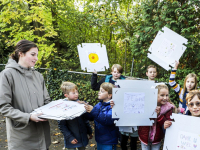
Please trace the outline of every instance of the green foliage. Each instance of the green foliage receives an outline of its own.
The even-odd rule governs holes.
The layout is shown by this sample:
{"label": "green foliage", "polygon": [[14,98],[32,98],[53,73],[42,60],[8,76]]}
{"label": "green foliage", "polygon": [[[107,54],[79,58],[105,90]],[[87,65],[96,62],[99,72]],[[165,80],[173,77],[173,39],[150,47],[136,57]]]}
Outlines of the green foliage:
{"label": "green foliage", "polygon": [[[199,21],[200,11],[199,0],[143,0],[142,2],[139,0],[114,0],[103,0],[99,1],[89,0],[88,1],[82,0],[77,1],[73,0],[68,1],[64,0],[36,0],[32,1],[28,0],[19,0],[15,1],[9,0],[0,0],[0,63],[6,63],[9,54],[14,50],[14,46],[19,40],[24,39],[34,41],[39,47],[39,59],[36,67],[55,68],[58,70],[51,69],[50,73],[43,73],[46,79],[51,78],[52,87],[48,87],[49,91],[52,88],[58,89],[60,82],[65,79],[63,75],[58,78],[56,71],[61,69],[81,71],[77,47],[77,45],[83,43],[100,43],[106,45],[110,66],[116,63],[121,64],[125,70],[124,75],[130,75],[132,60],[134,56],[134,77],[145,78],[146,67],[150,64],[156,65],[158,69],[158,81],[168,82],[170,72],[165,70],[147,58],[147,51],[156,35],[159,30],[166,26],[181,35],[188,39],[187,49],[181,58],[176,80],[183,87],[183,80],[188,73],[193,72],[200,75],[199,60],[200,36],[199,32],[200,28],[200,19]],[[80,83],[81,89],[85,91],[83,94],[89,101],[95,101],[88,96],[96,97],[90,93],[89,83],[90,79],[86,82],[80,78],[74,77],[74,83]],[[58,93],[54,89],[52,95],[55,100]],[[171,97],[173,100],[177,99],[175,94],[171,91]]]}
{"label": "green foliage", "polygon": [[77,85],[79,93],[79,99],[83,101],[86,101],[93,105],[94,105],[98,102],[97,97],[97,92],[92,90],[91,88],[90,81],[91,77],[90,75],[78,74],[68,72],[68,70],[64,70],[60,71],[56,69],[58,68],[53,68],[47,71],[46,71],[39,69],[37,70],[42,73],[44,77],[46,82],[46,86],[52,100],[64,99],[64,96],[61,90],[60,91],[60,86],[62,82],[67,81],[75,83]]}
{"label": "green foliage", "polygon": [[[179,69],[177,72],[176,80],[183,88],[183,82],[186,75],[193,72],[199,74],[200,70],[199,65],[200,65],[199,61],[200,55],[198,55],[200,40],[200,36],[199,32],[200,28],[199,23],[200,25],[199,19],[200,13],[199,9],[200,9],[198,0],[175,0],[171,1],[167,0],[160,2],[156,0],[147,0],[149,1],[144,1],[138,9],[141,13],[135,13],[137,18],[136,23],[138,25],[135,30],[134,34],[131,40],[131,47],[133,55],[135,59],[134,75],[138,77],[144,78],[147,66],[151,64],[156,65],[158,69],[158,81],[163,81],[168,83],[170,71],[166,71],[162,68],[147,58],[148,49],[150,46],[158,31],[162,29],[163,25],[171,29],[184,37],[188,40],[187,48],[185,52],[179,61],[180,61]],[[177,96],[173,90],[170,90],[171,98],[176,105],[178,100]]]}

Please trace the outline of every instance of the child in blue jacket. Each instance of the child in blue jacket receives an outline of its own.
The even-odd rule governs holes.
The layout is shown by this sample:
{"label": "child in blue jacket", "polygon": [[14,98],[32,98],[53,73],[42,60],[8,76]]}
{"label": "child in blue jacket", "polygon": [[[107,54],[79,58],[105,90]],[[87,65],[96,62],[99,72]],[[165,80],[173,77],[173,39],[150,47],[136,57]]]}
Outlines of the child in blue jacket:
{"label": "child in blue jacket", "polygon": [[[92,130],[88,120],[85,119],[84,115],[79,116],[71,120],[64,120],[58,121],[58,124],[59,128],[63,134],[64,135],[64,139],[65,147],[66,148],[69,150],[76,150],[77,147],[78,149],[79,150],[85,150],[85,148],[88,143],[88,139],[87,135],[89,135],[89,139],[93,138],[92,137]],[[73,83],[69,82],[63,82],[61,86],[61,90],[63,91],[64,95],[66,98],[66,100],[77,102],[78,102],[78,90],[77,86]]]}
{"label": "child in blue jacket", "polygon": [[116,150],[116,146],[118,142],[119,129],[115,126],[114,121],[112,118],[112,110],[110,105],[110,101],[112,97],[112,89],[114,86],[113,84],[106,82],[105,82],[101,84],[99,93],[98,94],[98,99],[100,99],[100,102],[96,105],[94,107],[90,105],[85,104],[86,111],[89,112],[85,114],[89,120],[94,120],[95,126],[95,139],[97,143],[97,150]]}

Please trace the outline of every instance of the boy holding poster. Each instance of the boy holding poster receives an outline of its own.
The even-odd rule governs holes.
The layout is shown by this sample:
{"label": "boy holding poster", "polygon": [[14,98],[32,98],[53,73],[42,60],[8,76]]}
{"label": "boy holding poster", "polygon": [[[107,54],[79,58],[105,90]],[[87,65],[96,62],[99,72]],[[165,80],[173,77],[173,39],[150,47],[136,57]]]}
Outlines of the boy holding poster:
{"label": "boy holding poster", "polygon": [[[89,139],[93,138],[92,137],[92,130],[88,120],[85,119],[83,115],[80,116],[75,118],[71,120],[64,120],[58,121],[58,124],[59,128],[63,134],[64,136],[64,140],[65,148],[67,148],[69,150],[76,150],[77,147],[78,149],[79,150],[85,150],[85,148],[88,143],[88,139],[87,134],[89,135]],[[61,90],[63,91],[64,95],[68,101],[74,101],[76,104],[78,100],[78,90],[77,86],[73,83],[69,82],[63,82],[61,85]]]}
{"label": "boy holding poster", "polygon": [[108,82],[113,84],[114,86],[117,79],[124,79],[126,78],[122,75],[121,75],[123,71],[123,70],[122,66],[118,64],[114,64],[111,69],[111,75],[106,75],[106,77],[101,79],[97,84],[97,73],[95,69],[92,75],[91,84],[92,89],[96,91],[98,91],[100,87],[100,85],[104,82]]}
{"label": "boy holding poster", "polygon": [[116,146],[118,142],[119,129],[115,126],[114,121],[114,119],[112,119],[112,109],[110,105],[110,101],[112,97],[112,89],[114,86],[110,83],[109,83],[106,82],[101,84],[99,93],[98,94],[98,98],[100,101],[98,104],[93,107],[93,106],[86,104],[85,105],[86,111],[89,113],[86,113],[87,117],[91,120],[94,120],[95,126],[95,139],[97,143],[97,150],[116,150]]}

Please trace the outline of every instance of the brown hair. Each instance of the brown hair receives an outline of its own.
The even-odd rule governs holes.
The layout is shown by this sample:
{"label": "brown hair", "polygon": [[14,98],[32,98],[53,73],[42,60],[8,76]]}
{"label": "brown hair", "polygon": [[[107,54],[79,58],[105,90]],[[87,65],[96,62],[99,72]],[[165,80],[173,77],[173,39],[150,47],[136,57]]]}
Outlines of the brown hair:
{"label": "brown hair", "polygon": [[15,49],[15,51],[9,56],[18,63],[19,59],[19,52],[25,53],[24,54],[32,48],[38,48],[36,44],[30,41],[23,39],[25,40],[21,40],[16,44]]}
{"label": "brown hair", "polygon": [[60,88],[64,94],[69,94],[70,91],[78,90],[77,86],[73,83],[71,82],[63,82],[60,87]]}
{"label": "brown hair", "polygon": [[147,71],[148,73],[148,69],[153,68],[155,68],[157,72],[157,69],[156,66],[152,65],[150,65],[147,67]]}
{"label": "brown hair", "polygon": [[108,82],[103,82],[105,83],[102,83],[100,87],[104,89],[104,90],[108,92],[108,94],[112,94],[112,89],[114,86],[114,85]]}
{"label": "brown hair", "polygon": [[184,81],[184,93],[186,90],[186,82],[188,78],[194,78],[195,80],[195,85],[194,90],[197,89],[197,78],[196,74],[192,73],[191,73],[187,75]]}
{"label": "brown hair", "polygon": [[196,94],[199,100],[200,98],[200,91],[198,90],[193,90],[191,91],[187,94],[186,99],[187,104],[193,99]]}
{"label": "brown hair", "polygon": [[117,69],[121,74],[123,71],[123,70],[122,66],[118,64],[114,64],[111,68],[112,73],[113,72],[114,68],[118,68]]}

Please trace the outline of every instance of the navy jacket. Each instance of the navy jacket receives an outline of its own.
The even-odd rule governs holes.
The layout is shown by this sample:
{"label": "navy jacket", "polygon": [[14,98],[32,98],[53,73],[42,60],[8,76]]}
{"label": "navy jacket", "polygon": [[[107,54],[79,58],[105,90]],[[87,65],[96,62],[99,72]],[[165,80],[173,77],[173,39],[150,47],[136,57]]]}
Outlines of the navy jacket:
{"label": "navy jacket", "polygon": [[118,139],[119,131],[118,127],[115,126],[114,121],[112,118],[112,110],[110,104],[110,102],[104,102],[101,100],[98,104],[94,106],[93,110],[89,113],[84,114],[88,120],[94,120],[95,126],[95,139],[97,143],[108,145],[116,144],[118,143]]}
{"label": "navy jacket", "polygon": [[[106,77],[101,79],[97,84],[97,74],[92,73],[94,74],[92,74],[91,82],[91,86],[93,90],[98,91],[100,89],[100,85],[104,82],[108,82],[114,84],[116,84],[114,83],[117,82],[112,80],[112,75],[106,75]],[[126,78],[122,75],[121,74],[120,79],[124,79]]]}
{"label": "navy jacket", "polygon": [[[63,133],[64,137],[64,139],[65,147],[68,148],[85,147],[88,143],[88,139],[87,134],[92,134],[92,130],[88,120],[85,119],[84,114],[80,116],[76,118],[75,118],[72,120],[64,120],[58,121],[58,126],[62,133]],[[76,144],[71,144],[71,141],[75,139],[77,139],[78,143]]]}

